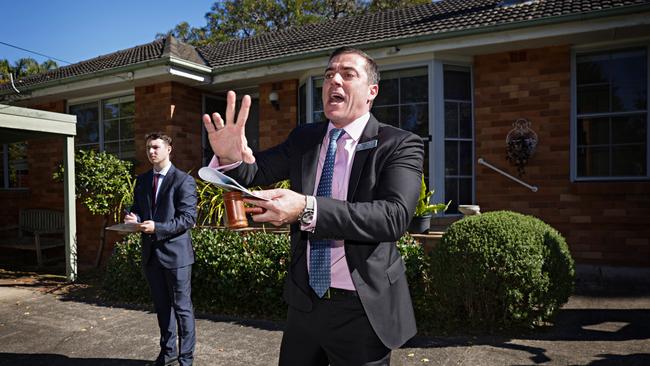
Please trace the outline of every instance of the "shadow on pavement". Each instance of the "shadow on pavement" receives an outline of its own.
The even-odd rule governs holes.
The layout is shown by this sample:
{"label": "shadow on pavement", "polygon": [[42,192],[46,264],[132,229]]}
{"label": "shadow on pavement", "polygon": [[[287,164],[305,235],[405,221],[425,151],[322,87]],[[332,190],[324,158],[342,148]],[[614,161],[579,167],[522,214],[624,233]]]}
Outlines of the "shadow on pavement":
{"label": "shadow on pavement", "polygon": [[625,355],[601,354],[596,356],[603,359],[595,361],[588,364],[590,366],[641,366],[650,365],[650,353],[642,353],[644,354],[637,353],[637,354]]}
{"label": "shadow on pavement", "polygon": [[9,353],[0,353],[0,366],[19,365],[42,366],[143,366],[152,361],[144,360],[115,359],[91,358],[70,358],[66,356],[55,354],[31,354]]}

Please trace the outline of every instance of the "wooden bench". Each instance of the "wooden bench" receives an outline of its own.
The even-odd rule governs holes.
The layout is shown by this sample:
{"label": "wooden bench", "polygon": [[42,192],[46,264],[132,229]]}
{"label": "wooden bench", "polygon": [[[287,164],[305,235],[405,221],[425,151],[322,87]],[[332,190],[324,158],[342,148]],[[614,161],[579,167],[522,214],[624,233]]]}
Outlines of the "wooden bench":
{"label": "wooden bench", "polygon": [[38,267],[42,267],[44,260],[42,250],[57,247],[61,247],[65,246],[64,234],[65,230],[64,216],[62,212],[48,209],[22,209],[19,214],[19,224],[0,228],[0,231],[7,231],[12,230],[17,232],[15,236],[6,236],[0,237],[0,247],[10,248],[24,250],[34,250],[36,254]]}

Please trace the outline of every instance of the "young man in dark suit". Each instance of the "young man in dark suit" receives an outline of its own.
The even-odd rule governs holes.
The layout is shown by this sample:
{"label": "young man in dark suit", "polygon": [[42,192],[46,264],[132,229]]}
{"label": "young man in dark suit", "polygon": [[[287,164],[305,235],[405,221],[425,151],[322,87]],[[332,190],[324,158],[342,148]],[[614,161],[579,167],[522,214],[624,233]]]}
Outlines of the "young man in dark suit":
{"label": "young man in dark suit", "polygon": [[341,48],[334,51],[325,70],[322,97],[327,122],[298,126],[282,144],[254,155],[247,145],[244,130],[251,99],[245,95],[235,124],[235,93],[228,92],[225,124],[219,113],[202,116],[215,157],[210,165],[222,169],[245,185],[265,185],[290,178],[291,190],[277,189],[258,192],[270,201],[248,201],[266,209],[265,213],[252,216],[255,221],[277,224],[291,223],[291,262],[283,296],[289,305],[287,323],[281,346],[279,365],[389,365],[391,349],[398,348],[417,332],[403,261],[396,247],[396,242],[405,232],[414,212],[420,188],[424,153],[422,139],[412,133],[378,122],[369,112],[378,91],[379,75],[375,62],[364,52],[351,48]]}
{"label": "young man in dark suit", "polygon": [[152,165],[152,169],[137,177],[134,193],[134,203],[130,212],[125,217],[125,223],[138,223],[138,229],[142,234],[142,263],[156,311],[160,333],[160,353],[153,364],[158,366],[175,364],[176,359],[181,366],[192,365],[195,342],[195,322],[191,297],[191,269],[194,262],[194,253],[191,242],[190,230],[196,222],[196,208],[197,204],[196,183],[191,176],[179,170],[171,163],[172,139],[167,135],[158,132],[149,134],[145,138],[148,159]]}

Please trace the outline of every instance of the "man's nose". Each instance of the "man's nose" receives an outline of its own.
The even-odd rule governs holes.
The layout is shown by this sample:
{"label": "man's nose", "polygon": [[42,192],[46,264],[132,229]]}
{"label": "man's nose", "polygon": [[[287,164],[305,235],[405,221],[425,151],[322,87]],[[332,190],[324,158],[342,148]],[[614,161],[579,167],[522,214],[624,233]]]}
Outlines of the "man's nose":
{"label": "man's nose", "polygon": [[332,83],[337,85],[341,85],[343,80],[342,76],[338,72],[334,74],[331,80],[332,80]]}

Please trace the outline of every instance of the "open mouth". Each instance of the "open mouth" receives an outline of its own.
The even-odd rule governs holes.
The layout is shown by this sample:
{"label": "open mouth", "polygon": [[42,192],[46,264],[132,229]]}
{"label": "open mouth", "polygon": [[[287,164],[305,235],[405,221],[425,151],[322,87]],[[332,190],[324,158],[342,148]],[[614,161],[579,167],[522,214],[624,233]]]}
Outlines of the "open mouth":
{"label": "open mouth", "polygon": [[345,99],[343,95],[335,92],[331,94],[330,95],[328,102],[328,103],[333,104],[338,104],[344,102]]}

